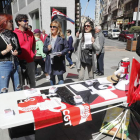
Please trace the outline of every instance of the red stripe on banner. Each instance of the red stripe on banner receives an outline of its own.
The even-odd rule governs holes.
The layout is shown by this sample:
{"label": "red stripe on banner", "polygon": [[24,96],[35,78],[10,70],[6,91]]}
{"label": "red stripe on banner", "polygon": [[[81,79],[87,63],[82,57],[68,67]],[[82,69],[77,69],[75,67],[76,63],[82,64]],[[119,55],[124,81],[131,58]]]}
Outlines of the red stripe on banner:
{"label": "red stripe on banner", "polygon": [[[60,111],[61,111],[61,108],[63,106],[63,108],[68,108],[73,106],[66,103],[63,103],[62,101],[61,106],[61,107],[49,108],[50,109],[44,110],[37,110],[33,111],[34,120],[35,126],[35,130],[36,130],[50,126],[61,123],[63,122],[62,115]],[[45,100],[47,100],[51,102],[51,100],[47,99]]]}
{"label": "red stripe on banner", "polygon": [[35,124],[35,130],[36,130],[50,126],[61,123],[63,122],[62,117],[62,116],[61,112],[52,112],[48,110],[43,111],[39,111],[35,110],[37,111],[33,111],[34,120]]}
{"label": "red stripe on banner", "polygon": [[90,111],[90,107],[89,104],[83,104],[81,105],[80,105],[68,108],[61,111],[63,116],[64,127],[65,126],[74,126],[78,125],[87,121],[91,121],[92,119]]}

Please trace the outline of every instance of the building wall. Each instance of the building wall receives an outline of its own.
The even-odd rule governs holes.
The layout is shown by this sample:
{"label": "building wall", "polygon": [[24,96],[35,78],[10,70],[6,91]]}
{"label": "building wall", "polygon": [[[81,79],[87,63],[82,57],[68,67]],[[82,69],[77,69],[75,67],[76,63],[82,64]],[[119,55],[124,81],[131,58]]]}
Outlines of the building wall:
{"label": "building wall", "polygon": [[[41,30],[41,25],[40,14],[41,16],[40,7],[40,0],[22,0],[22,3],[21,0],[14,0],[11,4],[12,8],[12,12],[13,18],[14,20],[17,14],[27,14],[29,19],[29,25],[32,25],[33,25],[33,29],[34,30],[36,28],[35,25],[34,26],[33,24],[34,16],[33,18],[33,13],[37,11],[39,12],[39,26]],[[14,21],[14,28],[17,27]]]}
{"label": "building wall", "polygon": [[96,0],[95,15],[95,25],[99,25],[100,17],[100,1],[98,0]]}
{"label": "building wall", "polygon": [[[57,9],[57,7],[59,8],[63,7],[61,8],[66,8],[66,13],[68,17],[74,20],[75,20],[75,0],[64,0],[66,1],[62,0],[57,1],[55,0],[41,0],[42,8],[42,28],[46,30],[47,32],[51,32],[50,31],[51,15],[50,8],[53,7]],[[67,26],[66,27],[67,29],[71,29],[72,31],[72,35],[74,38],[75,34],[75,28],[74,24],[70,23],[72,22],[66,21]]]}
{"label": "building wall", "polygon": [[[51,14],[51,8],[60,9],[65,10],[67,16],[75,21],[75,0],[58,0],[60,1],[54,0],[13,0],[12,5],[11,3],[12,9],[13,19],[15,19],[16,15],[19,14],[27,14],[29,18],[29,24],[33,26],[33,30],[38,27],[38,28],[43,29],[45,29],[47,34],[51,33],[50,32]],[[66,29],[71,29],[72,31],[72,35],[74,38],[75,34],[75,25],[68,21],[62,21],[63,31],[66,31]],[[15,23],[14,21],[14,27],[17,27]],[[37,15],[37,20],[36,18]],[[65,35],[65,32],[64,33]]]}

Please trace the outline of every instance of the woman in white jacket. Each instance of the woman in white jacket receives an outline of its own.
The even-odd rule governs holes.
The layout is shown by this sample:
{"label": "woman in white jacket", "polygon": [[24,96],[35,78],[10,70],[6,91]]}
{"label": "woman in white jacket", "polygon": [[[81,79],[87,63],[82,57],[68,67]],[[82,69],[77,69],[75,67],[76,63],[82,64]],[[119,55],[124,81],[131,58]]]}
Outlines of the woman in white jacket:
{"label": "woman in white jacket", "polygon": [[[98,35],[95,39],[95,32],[93,22],[89,20],[87,20],[84,24],[83,30],[81,34],[80,35],[78,31],[76,34],[76,37],[74,41],[73,45],[75,49],[76,59],[76,65],[79,75],[79,81],[84,80],[85,72],[86,67],[87,67],[89,79],[93,79],[94,77],[93,71],[97,70],[96,69],[96,51],[99,51],[100,49],[99,40]],[[85,35],[91,36],[91,42],[90,44],[84,43],[86,42],[85,37]]]}

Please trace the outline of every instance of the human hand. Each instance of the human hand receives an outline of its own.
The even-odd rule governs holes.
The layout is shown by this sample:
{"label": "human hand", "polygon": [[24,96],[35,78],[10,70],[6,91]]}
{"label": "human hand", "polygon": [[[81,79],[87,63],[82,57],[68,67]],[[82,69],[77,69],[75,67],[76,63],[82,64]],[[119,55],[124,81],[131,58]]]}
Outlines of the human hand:
{"label": "human hand", "polygon": [[95,40],[93,36],[91,39],[91,40],[93,44]]}
{"label": "human hand", "polygon": [[51,45],[48,45],[48,50],[51,50],[52,49]]}
{"label": "human hand", "polygon": [[69,50],[68,53],[71,53]]}
{"label": "human hand", "polygon": [[59,58],[62,54],[59,54],[61,55],[58,55]]}
{"label": "human hand", "polygon": [[16,50],[15,49],[12,53],[12,55],[17,56],[18,55],[18,51]]}
{"label": "human hand", "polygon": [[79,32],[77,32],[76,35],[77,38],[79,38]]}
{"label": "human hand", "polygon": [[9,52],[11,51],[13,47],[12,46],[11,44],[8,44],[6,48],[6,51]]}

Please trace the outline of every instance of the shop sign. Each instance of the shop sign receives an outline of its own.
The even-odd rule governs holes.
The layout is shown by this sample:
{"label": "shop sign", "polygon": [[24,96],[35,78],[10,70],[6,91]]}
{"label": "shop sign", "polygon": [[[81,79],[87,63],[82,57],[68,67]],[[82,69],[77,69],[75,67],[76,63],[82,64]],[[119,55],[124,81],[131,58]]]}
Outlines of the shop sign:
{"label": "shop sign", "polygon": [[123,19],[117,19],[117,25],[119,25],[123,23]]}
{"label": "shop sign", "polygon": [[124,21],[124,25],[127,25],[129,23],[129,19],[125,19]]}

